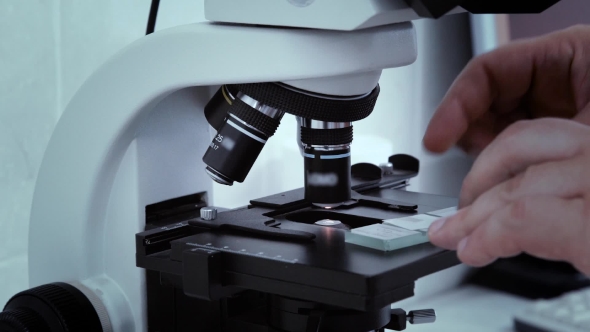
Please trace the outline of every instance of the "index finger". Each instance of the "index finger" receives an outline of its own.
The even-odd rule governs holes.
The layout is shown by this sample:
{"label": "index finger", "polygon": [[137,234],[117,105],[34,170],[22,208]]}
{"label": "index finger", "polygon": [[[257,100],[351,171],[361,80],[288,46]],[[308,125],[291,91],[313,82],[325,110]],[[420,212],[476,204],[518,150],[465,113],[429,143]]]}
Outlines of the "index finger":
{"label": "index finger", "polygon": [[536,39],[513,43],[473,59],[456,79],[442,101],[431,120],[424,137],[424,144],[427,149],[433,152],[444,152],[459,141],[471,124],[488,111],[494,103],[503,104],[513,104],[515,100],[521,99],[529,89],[533,77],[536,58],[544,56],[547,42],[540,42]]}

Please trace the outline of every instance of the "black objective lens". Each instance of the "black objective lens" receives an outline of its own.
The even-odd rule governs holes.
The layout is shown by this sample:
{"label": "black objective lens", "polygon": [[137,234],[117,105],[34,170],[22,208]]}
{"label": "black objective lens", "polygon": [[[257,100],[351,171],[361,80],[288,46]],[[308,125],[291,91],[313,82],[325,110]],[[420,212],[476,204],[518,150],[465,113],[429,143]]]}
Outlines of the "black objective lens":
{"label": "black objective lens", "polygon": [[210,176],[217,182],[226,185],[232,185],[234,181],[243,182],[264,146],[268,138],[258,131],[250,127],[243,121],[232,114],[230,114],[211,143],[202,160],[208,165],[206,169]]}
{"label": "black objective lens", "polygon": [[204,108],[204,113],[207,120],[210,125],[218,131],[224,123],[228,115],[235,98],[234,95],[238,91],[234,90],[230,90],[226,85],[220,87]]}
{"label": "black objective lens", "polygon": [[222,86],[205,108],[205,113],[209,122],[217,131],[202,160],[207,164],[206,170],[212,179],[218,183],[231,186],[234,181],[243,182],[260,153],[266,142],[275,132],[280,122],[283,112],[265,106],[238,91],[230,91],[226,86]]}
{"label": "black objective lens", "polygon": [[332,151],[325,151],[306,148],[304,151],[305,185],[305,199],[317,205],[327,208],[336,206],[340,203],[345,202],[351,199],[351,167],[350,148],[341,149]]}
{"label": "black objective lens", "polygon": [[305,119],[298,119],[301,124],[300,131],[300,138],[303,149],[305,175],[305,199],[315,205],[326,208],[333,208],[351,199],[351,168],[350,145],[353,139],[353,126],[349,123],[334,123]]}

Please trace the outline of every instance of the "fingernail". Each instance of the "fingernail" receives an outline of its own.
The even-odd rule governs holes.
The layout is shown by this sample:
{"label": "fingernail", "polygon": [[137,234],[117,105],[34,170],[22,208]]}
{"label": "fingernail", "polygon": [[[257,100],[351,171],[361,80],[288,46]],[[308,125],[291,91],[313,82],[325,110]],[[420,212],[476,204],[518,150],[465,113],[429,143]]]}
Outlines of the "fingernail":
{"label": "fingernail", "polygon": [[430,234],[434,234],[440,230],[444,225],[447,219],[446,217],[444,218],[442,218],[435,221],[431,224],[429,231]]}
{"label": "fingernail", "polygon": [[459,252],[463,251],[466,246],[468,241],[468,237],[465,237],[459,242],[457,248],[457,252]]}

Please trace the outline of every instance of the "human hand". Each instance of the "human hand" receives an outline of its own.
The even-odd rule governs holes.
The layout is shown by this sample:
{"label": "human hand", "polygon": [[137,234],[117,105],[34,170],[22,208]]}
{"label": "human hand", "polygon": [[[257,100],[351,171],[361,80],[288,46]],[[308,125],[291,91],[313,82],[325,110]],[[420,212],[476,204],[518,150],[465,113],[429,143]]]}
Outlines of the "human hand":
{"label": "human hand", "polygon": [[520,121],[510,126],[485,148],[466,177],[462,191],[462,208],[453,216],[436,221],[429,230],[429,238],[435,245],[451,250],[457,250],[460,260],[471,266],[483,266],[501,257],[510,257],[523,252],[545,259],[568,261],[585,274],[590,275],[590,127],[571,120],[548,118],[534,120]]}
{"label": "human hand", "polygon": [[476,58],[469,63],[453,84],[431,120],[424,138],[424,147],[433,152],[444,152],[456,143],[469,153],[478,154],[501,132],[509,125],[517,120],[544,117],[558,117],[573,118],[581,122],[590,123],[590,26],[578,26],[537,38],[513,43]]}
{"label": "human hand", "polygon": [[590,26],[578,26],[539,38],[514,43],[474,59],[456,80],[433,117],[424,138],[425,147],[434,152],[443,152],[456,144],[469,153],[481,154],[464,182],[460,198],[459,211],[455,216],[433,223],[429,233],[431,242],[445,248],[458,251],[459,258],[468,265],[481,266],[489,263],[500,257],[508,257],[523,252],[548,259],[569,261],[586,274],[590,274],[590,264],[585,257],[590,257],[587,243],[590,239],[590,179],[583,171],[590,168],[590,141],[587,127],[573,121],[553,119],[518,121],[524,119],[550,117],[570,118],[581,123],[590,124]]}

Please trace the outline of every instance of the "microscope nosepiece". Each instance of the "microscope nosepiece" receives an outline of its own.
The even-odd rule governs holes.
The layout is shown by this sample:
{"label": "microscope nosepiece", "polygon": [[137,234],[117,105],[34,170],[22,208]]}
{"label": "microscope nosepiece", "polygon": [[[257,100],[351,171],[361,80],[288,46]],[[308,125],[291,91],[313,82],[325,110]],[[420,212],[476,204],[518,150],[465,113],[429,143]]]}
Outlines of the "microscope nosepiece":
{"label": "microscope nosepiece", "polygon": [[325,207],[334,207],[349,200],[351,195],[350,162],[350,144],[352,140],[352,122],[366,118],[373,110],[380,90],[378,85],[365,94],[352,96],[332,96],[303,90],[281,83],[266,83],[233,84],[222,86],[205,107],[205,115],[208,121],[217,131],[203,158],[208,175],[217,183],[231,186],[235,181],[243,182],[268,139],[273,136],[285,112],[294,115],[300,119],[300,139],[301,150],[305,158],[305,198],[312,203]]}

